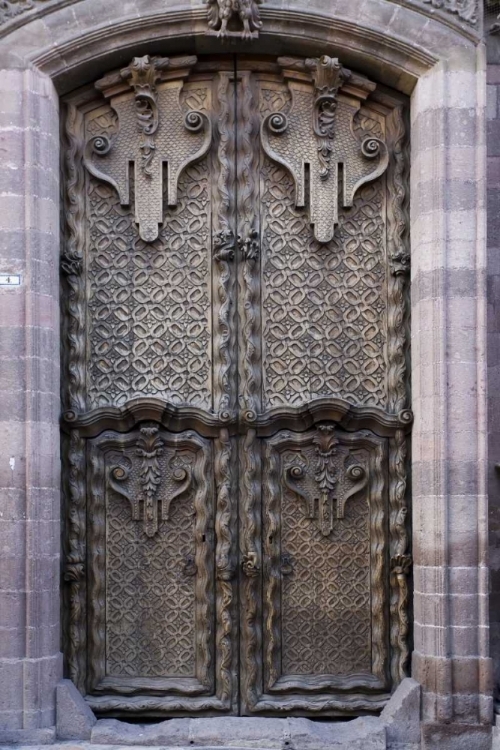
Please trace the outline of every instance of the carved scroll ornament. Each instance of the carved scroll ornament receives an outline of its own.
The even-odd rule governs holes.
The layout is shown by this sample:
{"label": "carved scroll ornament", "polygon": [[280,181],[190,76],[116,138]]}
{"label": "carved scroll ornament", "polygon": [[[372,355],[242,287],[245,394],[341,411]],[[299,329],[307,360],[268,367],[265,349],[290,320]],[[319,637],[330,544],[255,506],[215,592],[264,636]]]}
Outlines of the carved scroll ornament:
{"label": "carved scroll ornament", "polygon": [[296,191],[296,207],[306,206],[306,164],[309,168],[309,200],[310,220],[314,227],[315,238],[322,243],[329,242],[333,237],[338,218],[339,168],[342,164],[342,206],[352,206],[355,194],[362,185],[379,177],[388,167],[388,150],[384,141],[371,135],[361,140],[354,133],[353,120],[361,105],[350,99],[341,102],[338,98],[339,89],[350,78],[350,72],[343,68],[337,59],[324,56],[319,59],[310,59],[297,63],[294,59],[282,58],[280,62],[284,66],[291,63],[294,68],[311,72],[315,87],[313,98],[303,81],[290,81],[289,85],[292,95],[292,105],[289,114],[277,111],[269,114],[262,123],[261,132],[263,147],[267,155],[290,171],[294,180]]}
{"label": "carved scroll ornament", "polygon": [[[306,517],[312,519],[318,517],[318,522],[322,535],[327,536],[332,532],[334,525],[334,504],[336,504],[336,519],[343,519],[347,501],[367,485],[367,473],[362,465],[354,464],[347,466],[346,462],[349,457],[349,449],[341,447],[335,433],[335,427],[328,425],[319,425],[313,440],[316,457],[313,467],[300,455],[284,467],[284,477],[285,485],[303,500]],[[299,483],[307,474],[314,478],[317,490],[310,495]]]}
{"label": "carved scroll ornament", "polygon": [[[142,490],[143,523],[145,532],[148,537],[154,537],[158,530],[158,504],[157,493],[163,479],[159,459],[163,455],[164,442],[159,435],[159,428],[155,426],[145,426],[140,429],[140,435],[137,442],[136,454],[140,459],[138,470],[139,479]],[[168,494],[163,494],[161,501],[161,520],[168,520],[172,501],[184,493],[189,487],[191,483],[191,467],[178,457],[170,461],[169,471],[172,482],[178,485],[174,491]],[[118,494],[127,498],[130,502],[133,520],[137,521],[141,520],[141,496],[129,493],[122,485],[129,477],[135,468],[121,463],[112,469],[109,480],[110,487]]]}
{"label": "carved scroll ornament", "polygon": [[[179,102],[179,96],[182,89],[182,75],[159,88],[162,72],[173,67],[180,67],[167,58],[145,56],[134,59],[128,67],[97,82],[96,87],[111,99],[111,105],[118,118],[118,130],[113,138],[103,135],[94,136],[86,143],[85,166],[94,176],[111,184],[119,193],[121,205],[130,205],[130,186],[129,163],[134,161],[135,203],[135,220],[139,227],[139,234],[146,243],[157,239],[163,219],[163,166],[167,164],[167,204],[172,207],[177,205],[177,185],[180,174],[187,166],[203,157],[210,146],[212,135],[210,119],[203,113],[194,109],[183,114]],[[183,58],[180,63],[188,67],[196,62],[196,58]],[[132,88],[135,97],[123,96],[123,82],[126,92]]]}

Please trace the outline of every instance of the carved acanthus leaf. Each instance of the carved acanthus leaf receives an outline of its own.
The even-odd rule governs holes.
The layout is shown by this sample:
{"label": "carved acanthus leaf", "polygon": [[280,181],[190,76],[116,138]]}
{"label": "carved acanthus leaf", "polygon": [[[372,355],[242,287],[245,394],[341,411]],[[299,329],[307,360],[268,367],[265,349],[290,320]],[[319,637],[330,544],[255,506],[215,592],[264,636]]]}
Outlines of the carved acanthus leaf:
{"label": "carved acanthus leaf", "polygon": [[[157,494],[160,487],[165,481],[160,464],[160,460],[164,450],[164,442],[159,433],[159,428],[155,426],[142,426],[140,431],[135,450],[136,454],[140,459],[138,473],[142,497],[142,517],[145,534],[149,537],[154,537],[158,530],[159,522],[158,505],[159,501]],[[161,520],[165,521],[169,520],[170,508],[173,500],[185,492],[190,486],[192,478],[191,466],[187,465],[179,455],[175,455],[169,463],[168,470],[169,479],[178,486],[168,494],[164,489],[161,499]],[[132,520],[141,521],[141,510],[140,497],[137,493],[127,490],[125,483],[130,477],[132,467],[127,463],[122,461],[111,469],[108,480],[110,488],[116,493],[130,501]]]}
{"label": "carved acanthus leaf", "polygon": [[135,91],[136,116],[138,127],[143,135],[139,148],[142,154],[142,170],[149,177],[153,176],[150,167],[156,146],[154,137],[158,129],[159,122],[158,95],[156,84],[161,76],[161,70],[168,68],[170,62],[168,58],[151,58],[147,55],[142,57],[136,57],[129,66],[121,71],[121,76]]}
{"label": "carved acanthus leaf", "polygon": [[333,145],[335,134],[335,124],[337,104],[337,95],[340,88],[350,77],[351,73],[340,64],[337,58],[331,58],[325,55],[318,59],[307,59],[304,66],[311,71],[315,87],[314,115],[313,126],[318,142],[318,154],[320,165],[320,176],[322,180],[326,180],[330,174]]}

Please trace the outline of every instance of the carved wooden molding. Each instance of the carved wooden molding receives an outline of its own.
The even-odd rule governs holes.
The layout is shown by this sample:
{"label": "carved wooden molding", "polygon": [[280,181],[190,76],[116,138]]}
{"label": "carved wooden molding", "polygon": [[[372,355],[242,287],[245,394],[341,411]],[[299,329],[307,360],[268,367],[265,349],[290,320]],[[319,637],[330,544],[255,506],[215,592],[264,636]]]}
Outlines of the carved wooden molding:
{"label": "carved wooden molding", "polygon": [[[276,407],[256,416],[251,425],[256,431],[259,437],[267,437],[282,429],[306,429],[323,421],[334,421],[347,430],[370,429],[376,434],[383,436],[393,436],[397,430],[410,431],[413,419],[412,410],[404,409],[398,414],[389,413],[375,407],[358,406],[342,399],[328,398],[318,398],[302,406],[294,407]],[[207,437],[217,437],[220,426],[219,418],[209,412],[193,407],[178,407],[156,398],[138,398],[128,401],[124,407],[102,407],[78,415],[71,411],[64,415],[63,428],[69,430],[77,429],[84,437],[93,437],[103,429],[113,429],[123,432],[131,429],[144,420],[153,421],[175,431],[184,427],[194,429],[201,435]],[[231,435],[239,432],[236,416],[226,424]],[[245,433],[247,428],[241,427]]]}
{"label": "carved wooden molding", "polygon": [[[170,207],[177,205],[177,187],[179,176],[186,167],[205,156],[212,139],[211,120],[203,113],[193,109],[183,115],[179,100],[186,72],[181,68],[169,85],[157,88],[163,73],[171,67],[170,59],[146,56],[134,59],[129,66],[120,71],[119,77],[134,91],[133,99],[116,95],[122,91],[114,76],[107,76],[96,83],[96,87],[107,97],[118,118],[117,131],[111,139],[105,134],[93,136],[86,144],[85,165],[94,176],[111,184],[119,194],[121,205],[130,205],[129,163],[134,161],[135,205],[135,218],[141,238],[146,242],[157,240],[159,227],[163,222],[163,165],[168,164],[167,191],[167,202]],[[183,58],[181,65],[185,67],[187,59]],[[190,65],[197,61],[191,58]]]}

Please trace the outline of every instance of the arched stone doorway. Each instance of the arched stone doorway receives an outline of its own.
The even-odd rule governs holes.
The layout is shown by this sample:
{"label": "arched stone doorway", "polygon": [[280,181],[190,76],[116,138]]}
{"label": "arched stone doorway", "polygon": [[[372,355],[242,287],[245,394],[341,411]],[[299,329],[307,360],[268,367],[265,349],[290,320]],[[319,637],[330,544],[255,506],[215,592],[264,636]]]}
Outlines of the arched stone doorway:
{"label": "arched stone doorway", "polygon": [[[412,379],[413,383],[412,480],[415,637],[411,673],[423,686],[422,735],[426,747],[445,747],[457,733],[487,744],[492,707],[487,612],[486,498],[484,488],[485,439],[484,380],[484,275],[482,121],[484,111],[480,33],[476,20],[465,11],[474,3],[455,4],[381,0],[338,2],[327,7],[319,0],[303,6],[271,0],[262,8],[263,30],[251,43],[251,55],[318,57],[325,53],[378,84],[411,96],[412,179]],[[14,460],[8,478],[26,500],[11,538],[20,538],[25,551],[8,568],[12,588],[21,590],[1,612],[20,613],[10,629],[8,656],[0,662],[10,688],[4,699],[5,728],[2,739],[47,741],[54,738],[55,686],[62,674],[59,633],[59,582],[52,569],[59,550],[59,397],[52,391],[50,403],[41,379],[47,376],[57,392],[58,332],[59,280],[55,270],[59,261],[59,97],[128,64],[138,55],[221,54],[218,39],[207,34],[206,6],[180,3],[174,8],[144,0],[107,2],[105,17],[99,0],[22,4],[3,29],[4,43],[0,59],[6,71],[1,80],[3,109],[7,112],[1,135],[7,153],[23,165],[16,194],[3,195],[8,271],[17,258],[26,282],[17,290],[2,293],[2,321],[22,328],[21,342],[8,349],[25,382],[24,422],[7,406],[3,414]],[[467,313],[466,336],[463,331],[464,309]]]}

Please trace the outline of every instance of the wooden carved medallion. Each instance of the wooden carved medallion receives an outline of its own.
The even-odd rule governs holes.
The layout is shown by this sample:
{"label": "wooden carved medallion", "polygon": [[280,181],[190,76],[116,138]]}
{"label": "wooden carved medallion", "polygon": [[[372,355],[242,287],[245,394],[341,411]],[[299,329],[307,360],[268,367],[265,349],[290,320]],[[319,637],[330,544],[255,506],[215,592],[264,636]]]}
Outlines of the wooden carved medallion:
{"label": "wooden carved medallion", "polygon": [[[166,57],[144,55],[65,99],[65,234],[61,265],[63,289],[64,629],[66,670],[97,715],[132,718],[217,715],[336,716],[379,711],[408,670],[411,642],[411,559],[407,481],[408,436],[411,426],[408,377],[408,141],[404,98],[345,68],[337,58]],[[214,34],[255,34],[260,26],[258,5],[208,4]]]}

